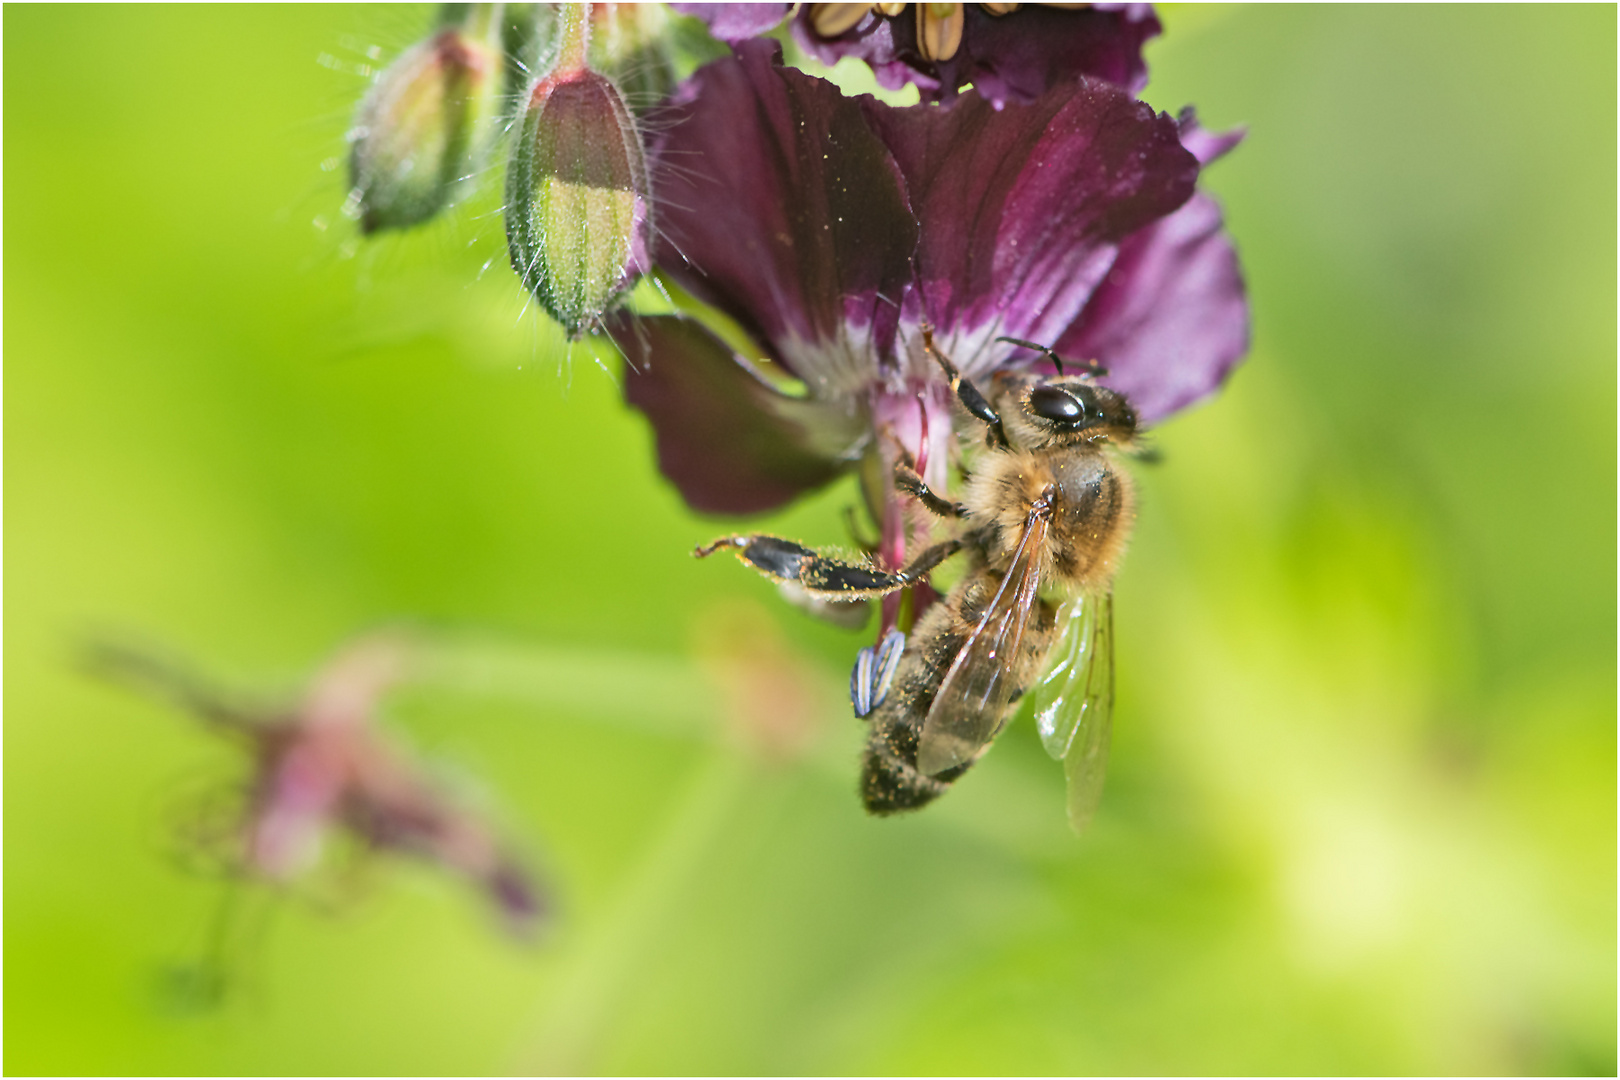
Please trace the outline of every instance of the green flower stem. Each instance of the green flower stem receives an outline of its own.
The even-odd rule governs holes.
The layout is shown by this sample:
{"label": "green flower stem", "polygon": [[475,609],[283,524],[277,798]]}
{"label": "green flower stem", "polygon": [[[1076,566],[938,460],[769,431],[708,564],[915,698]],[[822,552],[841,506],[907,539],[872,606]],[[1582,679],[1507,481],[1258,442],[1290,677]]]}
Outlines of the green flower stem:
{"label": "green flower stem", "polygon": [[590,40],[591,22],[591,3],[566,3],[558,5],[559,51],[553,74],[561,74],[582,71],[586,68]]}
{"label": "green flower stem", "polygon": [[478,3],[467,5],[467,10],[460,23],[462,31],[470,38],[481,41],[499,41],[501,32],[505,22],[505,3]]}

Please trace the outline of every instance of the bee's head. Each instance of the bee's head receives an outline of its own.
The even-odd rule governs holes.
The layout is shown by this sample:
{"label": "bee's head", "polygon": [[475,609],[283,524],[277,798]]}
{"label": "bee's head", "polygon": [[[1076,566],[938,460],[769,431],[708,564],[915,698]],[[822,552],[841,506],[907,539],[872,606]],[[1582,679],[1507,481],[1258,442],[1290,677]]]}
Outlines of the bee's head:
{"label": "bee's head", "polygon": [[1008,398],[1016,419],[1009,418],[1019,433],[1014,442],[1031,448],[1068,445],[1076,443],[1106,441],[1128,445],[1135,437],[1137,420],[1134,409],[1121,394],[1098,385],[1087,376],[1060,376],[1055,378],[1029,378],[1019,381]]}

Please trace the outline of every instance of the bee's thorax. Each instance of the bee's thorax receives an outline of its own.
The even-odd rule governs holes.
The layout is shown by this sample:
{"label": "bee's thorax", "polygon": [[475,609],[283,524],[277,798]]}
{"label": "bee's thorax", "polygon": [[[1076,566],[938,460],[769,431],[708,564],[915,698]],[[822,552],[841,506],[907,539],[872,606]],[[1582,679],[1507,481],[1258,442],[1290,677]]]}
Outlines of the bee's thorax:
{"label": "bee's thorax", "polygon": [[965,500],[973,523],[984,529],[985,564],[994,569],[1005,569],[1031,510],[1044,497],[1051,507],[1042,560],[1043,578],[1066,591],[1106,587],[1122,552],[1134,517],[1134,491],[1129,476],[1102,447],[1075,446],[1057,450],[1033,451],[1012,450],[985,456],[967,489]]}

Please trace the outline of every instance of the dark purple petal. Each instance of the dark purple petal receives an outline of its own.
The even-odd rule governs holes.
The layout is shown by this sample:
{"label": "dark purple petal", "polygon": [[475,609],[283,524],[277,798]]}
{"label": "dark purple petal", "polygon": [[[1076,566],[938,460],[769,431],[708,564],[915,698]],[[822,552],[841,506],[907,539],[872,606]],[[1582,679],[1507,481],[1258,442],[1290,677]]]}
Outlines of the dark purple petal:
{"label": "dark purple petal", "polygon": [[945,108],[891,109],[864,98],[868,118],[889,147],[903,174],[922,235],[915,260],[925,315],[944,332],[992,325],[998,333],[1046,341],[1054,339],[1080,315],[1095,285],[1113,261],[1115,244],[1181,205],[1193,194],[1199,163],[1179,142],[1176,124],[1112,84],[1087,78],[1052,90],[1035,103],[997,109],[974,93]]}
{"label": "dark purple petal", "polygon": [[1141,47],[1162,29],[1148,4],[1101,4],[1080,10],[1066,10],[1030,5],[1004,16],[993,16],[975,4],[965,8],[961,48],[948,62],[925,61],[917,46],[915,9],[894,17],[870,18],[835,39],[822,39],[810,27],[808,11],[795,22],[795,35],[808,52],[831,65],[846,55],[867,61],[881,85],[894,90],[909,82],[917,85],[924,101],[949,101],[969,82],[992,103],[1031,102],[1053,87],[1083,75],[1103,79],[1137,93],[1148,81]]}
{"label": "dark purple petal", "polygon": [[[1138,93],[1148,82],[1141,49],[1146,40],[1160,33],[1160,25],[1148,5],[1133,5],[1128,9],[1102,10],[1064,10],[1034,6],[1022,8],[1008,16],[995,17],[972,5],[966,11],[962,49],[951,60],[936,65],[940,100],[949,100],[963,84],[971,83],[981,95],[995,103],[1033,101],[1051,88],[1082,74],[1099,78]],[[915,36],[915,22],[910,21],[911,35]]]}
{"label": "dark purple petal", "polygon": [[[858,440],[861,428],[853,415],[843,424],[833,405],[822,406],[784,396],[749,370],[735,353],[699,323],[674,316],[633,317],[622,314],[608,324],[609,333],[626,356],[626,399],[646,415],[655,429],[659,467],[695,511],[738,516],[770,510],[837,477],[850,463],[835,459],[834,448]],[[813,424],[802,424],[788,417],[794,410],[813,410]]]}
{"label": "dark purple petal", "polygon": [[841,341],[849,327],[867,329],[879,356],[891,352],[899,296],[910,275],[909,260],[918,236],[894,162],[867,124],[857,100],[844,97],[834,85],[782,66],[780,46],[772,40],[738,43],[736,56],[705,65],[684,85],[668,115],[669,129],[655,148],[661,233],[656,259],[683,287],[735,318],[761,343]]}
{"label": "dark purple petal", "polygon": [[1057,352],[1078,359],[1096,359],[1111,370],[1103,382],[1129,396],[1145,424],[1154,422],[1214,391],[1249,347],[1249,313],[1244,285],[1235,250],[1225,232],[1218,204],[1199,193],[1176,213],[1126,239],[1109,274],[1098,287],[1080,320],[1055,343]]}
{"label": "dark purple petal", "polygon": [[773,29],[788,17],[794,5],[790,3],[671,3],[669,7],[680,13],[698,18],[706,23],[711,34],[717,39],[733,43],[762,35]]}

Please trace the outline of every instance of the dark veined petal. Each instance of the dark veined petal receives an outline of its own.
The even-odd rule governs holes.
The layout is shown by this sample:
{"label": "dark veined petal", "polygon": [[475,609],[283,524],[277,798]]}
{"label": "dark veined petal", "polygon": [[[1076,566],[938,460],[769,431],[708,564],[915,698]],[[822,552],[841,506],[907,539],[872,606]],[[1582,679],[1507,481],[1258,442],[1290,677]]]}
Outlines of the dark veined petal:
{"label": "dark veined petal", "polygon": [[[1051,90],[1034,103],[997,109],[975,94],[965,95],[949,108],[891,109],[864,98],[868,118],[887,144],[904,176],[913,210],[922,226],[916,263],[926,314],[940,330],[963,337],[982,327],[981,344],[996,333],[1052,342],[1078,318],[1123,239],[1184,204],[1194,191],[1199,163],[1179,142],[1176,122],[1102,80],[1085,79]],[[974,355],[957,355],[956,362],[968,370],[988,361]]]}
{"label": "dark veined petal", "polygon": [[760,377],[735,353],[700,324],[677,316],[616,316],[607,329],[626,356],[626,396],[629,403],[644,413],[654,427],[660,469],[695,511],[724,515],[741,515],[768,511],[835,478],[848,468],[863,433],[865,419],[854,411],[844,412],[839,405],[787,397]]}
{"label": "dark veined petal", "polygon": [[[740,42],[736,55],[704,66],[683,86],[667,116],[667,131],[655,148],[655,193],[663,214],[656,259],[683,287],[732,316],[758,341],[775,345],[779,360],[795,365],[787,342],[839,343],[853,330],[861,332],[858,367],[892,351],[898,299],[908,278],[917,233],[893,159],[867,124],[857,100],[844,97],[834,85],[782,66],[780,45],[766,40]],[[816,393],[819,373],[798,370]]]}
{"label": "dark veined petal", "polygon": [[[681,89],[671,125],[653,151],[666,232],[658,241],[658,263],[694,295],[725,310],[769,355],[805,380],[807,397],[788,397],[700,325],[669,317],[615,320],[609,327],[630,359],[627,396],[656,426],[661,468],[696,510],[747,515],[779,506],[841,473],[876,431],[903,426],[880,414],[891,399],[912,416],[918,379],[938,374],[910,340],[925,317],[964,373],[985,376],[1016,355],[997,335],[1048,343],[1074,359],[1097,359],[1114,370],[1109,382],[1132,396],[1145,420],[1155,420],[1211,391],[1247,349],[1248,311],[1236,258],[1213,202],[1194,193],[1201,163],[1229,150],[1237,138],[1201,132],[1189,112],[1179,124],[1102,79],[1076,78],[1026,105],[996,106],[971,92],[947,107],[891,108],[869,98],[847,99],[821,81],[783,67],[774,41],[744,41],[733,56],[704,67]],[[893,355],[902,319],[908,328],[906,357]],[[940,446],[928,468],[943,468],[949,447]]]}
{"label": "dark veined petal", "polygon": [[[1200,192],[1177,212],[1126,239],[1108,276],[1101,282],[1079,321],[1057,342],[1057,352],[1080,359],[1097,360],[1111,370],[1104,382],[1130,397],[1144,423],[1153,423],[1213,392],[1249,349],[1250,313],[1240,265],[1217,202]],[[1181,142],[1204,166],[1220,158],[1243,141],[1243,129],[1218,134],[1201,128],[1191,107],[1178,117]]]}
{"label": "dark veined petal", "polygon": [[794,5],[789,3],[671,3],[670,7],[679,13],[699,18],[707,24],[709,31],[715,38],[730,43],[751,39],[774,29],[791,13]]}
{"label": "dark veined petal", "polygon": [[1249,313],[1245,288],[1235,249],[1224,229],[1220,207],[1209,197],[1200,193],[1174,214],[1129,238],[1077,324],[1056,343],[1058,353],[1080,359],[1095,359],[1111,370],[1104,382],[1130,397],[1144,423],[1153,423],[1212,392],[1249,348]]}
{"label": "dark veined petal", "polygon": [[893,90],[914,82],[924,101],[950,101],[969,83],[994,104],[1034,101],[1052,87],[1084,75],[1103,79],[1136,93],[1148,82],[1141,48],[1161,30],[1149,4],[1099,4],[1075,11],[1027,4],[1007,15],[994,16],[975,3],[964,10],[960,47],[949,59],[928,61],[919,45],[914,7],[892,17],[870,17],[831,40],[816,34],[806,13],[795,22],[795,34],[807,51],[829,65],[848,55],[870,63],[880,84]]}
{"label": "dark veined petal", "polygon": [[959,73],[941,69],[941,86],[971,82],[981,95],[994,102],[1031,102],[1051,87],[1081,74],[1102,79],[1138,93],[1149,81],[1141,48],[1162,29],[1149,4],[1117,6],[1110,10],[1101,5],[1074,11],[1031,5],[1005,17],[993,17],[975,7],[969,9],[964,39],[967,45]]}

